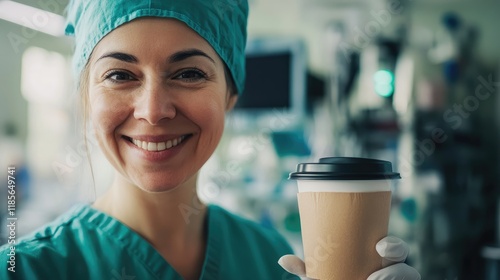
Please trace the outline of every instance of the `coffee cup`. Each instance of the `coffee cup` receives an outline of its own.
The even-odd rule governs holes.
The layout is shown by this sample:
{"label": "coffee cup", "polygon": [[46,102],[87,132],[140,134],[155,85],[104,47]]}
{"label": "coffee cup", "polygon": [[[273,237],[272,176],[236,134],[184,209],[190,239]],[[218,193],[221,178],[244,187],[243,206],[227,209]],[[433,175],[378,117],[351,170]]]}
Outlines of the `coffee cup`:
{"label": "coffee cup", "polygon": [[376,243],[387,235],[390,209],[392,184],[395,179],[400,179],[399,173],[393,172],[391,162],[365,158],[331,157],[321,159],[316,163],[299,163],[295,172],[290,173],[289,179],[297,180],[298,190],[298,202],[301,225],[301,229],[307,278],[326,280],[366,280],[370,274],[382,268],[382,257],[375,251]]}

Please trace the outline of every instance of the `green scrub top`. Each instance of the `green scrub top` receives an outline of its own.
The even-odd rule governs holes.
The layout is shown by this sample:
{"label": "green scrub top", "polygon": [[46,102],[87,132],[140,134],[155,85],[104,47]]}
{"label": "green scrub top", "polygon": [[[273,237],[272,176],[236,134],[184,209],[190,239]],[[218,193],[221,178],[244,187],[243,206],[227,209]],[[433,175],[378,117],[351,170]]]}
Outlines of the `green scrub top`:
{"label": "green scrub top", "polygon": [[[114,218],[87,205],[78,205],[55,221],[15,244],[15,272],[8,271],[11,245],[7,244],[0,247],[0,279],[109,279],[113,280],[172,279],[183,279],[144,238]],[[255,223],[237,216],[215,205],[210,205],[208,209],[207,226],[207,245],[205,258],[200,279],[250,279],[254,280],[281,279],[299,279],[284,271],[276,262],[283,255],[292,253],[292,250],[285,240],[276,231],[264,228]]]}

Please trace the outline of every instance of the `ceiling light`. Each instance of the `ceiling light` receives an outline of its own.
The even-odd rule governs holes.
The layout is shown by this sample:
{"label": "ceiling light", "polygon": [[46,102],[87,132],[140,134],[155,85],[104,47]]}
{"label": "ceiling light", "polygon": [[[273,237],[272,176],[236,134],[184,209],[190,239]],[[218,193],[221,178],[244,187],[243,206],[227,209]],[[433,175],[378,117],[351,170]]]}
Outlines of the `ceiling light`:
{"label": "ceiling light", "polygon": [[65,18],[60,15],[30,6],[15,2],[13,1],[5,0],[0,2],[0,18],[32,29],[38,31],[55,36],[64,36]]}

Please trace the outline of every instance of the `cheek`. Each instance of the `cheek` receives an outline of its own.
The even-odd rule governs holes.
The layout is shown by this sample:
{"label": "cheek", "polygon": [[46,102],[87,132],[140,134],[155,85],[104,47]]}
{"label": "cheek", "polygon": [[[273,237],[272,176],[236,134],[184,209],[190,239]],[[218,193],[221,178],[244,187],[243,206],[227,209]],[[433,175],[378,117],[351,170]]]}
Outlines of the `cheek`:
{"label": "cheek", "polygon": [[193,117],[193,121],[195,121],[201,129],[203,134],[208,135],[212,137],[222,134],[224,126],[225,104],[221,98],[218,95],[217,98],[206,100],[207,99],[201,100],[195,104],[192,104],[193,108],[192,111]]}
{"label": "cheek", "polygon": [[90,118],[95,130],[99,134],[108,134],[113,132],[120,124],[124,122],[128,115],[128,107],[125,102],[120,100],[116,98],[112,98],[105,94],[100,94],[99,92],[90,95]]}

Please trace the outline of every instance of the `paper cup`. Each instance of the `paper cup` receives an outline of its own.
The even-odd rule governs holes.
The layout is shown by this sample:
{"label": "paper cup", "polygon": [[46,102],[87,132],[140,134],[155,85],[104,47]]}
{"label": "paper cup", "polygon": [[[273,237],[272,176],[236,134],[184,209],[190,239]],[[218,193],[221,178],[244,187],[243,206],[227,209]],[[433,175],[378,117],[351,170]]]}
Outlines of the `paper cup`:
{"label": "paper cup", "polygon": [[387,235],[391,198],[391,188],[392,180],[400,178],[398,173],[392,172],[392,167],[389,162],[370,159],[356,158],[322,158],[319,163],[298,164],[297,171],[290,174],[290,179],[296,179],[299,191],[298,198],[306,271],[308,278],[324,280],[366,280],[371,273],[382,268],[382,259],[376,251],[375,247],[377,242]]}

